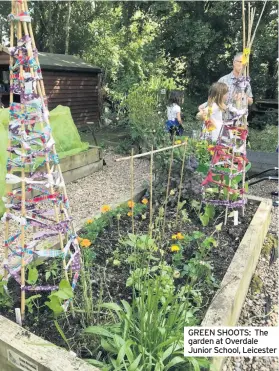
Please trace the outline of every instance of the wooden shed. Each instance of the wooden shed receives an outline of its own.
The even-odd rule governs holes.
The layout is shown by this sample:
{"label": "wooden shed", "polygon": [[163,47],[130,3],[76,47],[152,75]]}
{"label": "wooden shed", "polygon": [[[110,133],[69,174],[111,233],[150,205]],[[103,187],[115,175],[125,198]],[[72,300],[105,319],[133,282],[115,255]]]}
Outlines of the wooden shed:
{"label": "wooden shed", "polygon": [[[73,119],[77,126],[82,126],[87,122],[93,121],[95,123],[99,122],[101,109],[100,82],[100,78],[101,68],[91,65],[76,56],[68,55],[47,53],[39,52],[39,59],[42,71],[49,108],[50,110],[54,108],[58,105],[64,105],[70,107]],[[3,91],[3,76],[7,76],[7,73],[3,75],[3,71],[9,71],[9,56],[7,52],[7,48],[0,46],[0,82]],[[2,93],[2,102],[5,106],[9,106],[9,92],[0,92],[0,96]]]}

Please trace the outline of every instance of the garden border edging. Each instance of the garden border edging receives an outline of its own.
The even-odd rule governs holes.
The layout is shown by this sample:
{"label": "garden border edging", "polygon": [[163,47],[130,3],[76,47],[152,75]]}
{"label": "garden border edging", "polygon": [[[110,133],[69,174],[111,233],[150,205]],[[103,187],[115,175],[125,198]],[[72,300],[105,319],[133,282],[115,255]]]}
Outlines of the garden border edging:
{"label": "garden border edging", "polygon": [[[271,219],[272,200],[249,196],[248,199],[253,200],[260,201],[260,204],[230,264],[218,290],[213,299],[208,309],[202,322],[201,326],[211,327],[218,326],[236,326],[249,288],[252,277],[256,268],[266,234],[267,234]],[[213,357],[212,360],[213,369],[217,371],[221,371],[226,357]]]}

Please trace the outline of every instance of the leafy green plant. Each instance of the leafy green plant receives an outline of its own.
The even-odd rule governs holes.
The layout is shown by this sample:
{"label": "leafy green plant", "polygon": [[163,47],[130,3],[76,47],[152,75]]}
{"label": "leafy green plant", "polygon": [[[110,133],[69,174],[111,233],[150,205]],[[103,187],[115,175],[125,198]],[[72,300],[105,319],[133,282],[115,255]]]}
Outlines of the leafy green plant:
{"label": "leafy green plant", "polygon": [[47,306],[51,309],[55,317],[56,317],[64,311],[63,306],[62,308],[62,303],[73,298],[74,294],[72,288],[70,284],[67,280],[64,279],[63,278],[59,284],[59,290],[55,291],[52,292],[48,297],[49,301],[46,301],[45,304]]}
{"label": "leafy green plant", "polygon": [[46,270],[45,277],[46,281],[48,281],[48,279],[52,277],[54,279],[56,278],[58,271],[59,267],[58,269],[57,261],[55,259],[50,265],[48,269]]}
{"label": "leafy green plant", "polygon": [[38,302],[37,304],[37,299],[41,298],[41,295],[39,294],[35,295],[33,295],[29,297],[25,300],[25,304],[28,310],[28,312],[32,314],[34,310],[33,311],[34,307],[37,309],[39,309],[40,308]]}
{"label": "leafy green plant", "polygon": [[0,307],[4,307],[8,308],[12,307],[12,300],[10,296],[7,291],[7,282],[4,278],[4,276],[0,274]]}
{"label": "leafy green plant", "polygon": [[28,266],[28,276],[26,281],[31,285],[35,285],[38,279],[39,275],[38,271],[36,267],[37,266],[35,266],[31,264],[32,265]]}
{"label": "leafy green plant", "polygon": [[206,359],[200,358],[185,358],[183,355],[183,330],[184,326],[196,325],[194,314],[195,309],[191,308],[185,296],[175,294],[171,291],[165,293],[164,297],[161,296],[160,285],[160,281],[150,281],[150,283],[141,290],[138,296],[135,296],[131,305],[123,299],[120,306],[114,303],[106,303],[101,306],[116,313],[118,317],[118,322],[114,324],[106,326],[90,326],[84,332],[94,337],[101,337],[101,346],[107,354],[106,360],[103,362],[92,360],[88,360],[93,364],[97,366],[101,366],[103,370],[109,371],[115,370],[154,371],[165,371],[173,369],[180,370],[190,369],[200,370],[200,367],[207,367],[209,363]]}

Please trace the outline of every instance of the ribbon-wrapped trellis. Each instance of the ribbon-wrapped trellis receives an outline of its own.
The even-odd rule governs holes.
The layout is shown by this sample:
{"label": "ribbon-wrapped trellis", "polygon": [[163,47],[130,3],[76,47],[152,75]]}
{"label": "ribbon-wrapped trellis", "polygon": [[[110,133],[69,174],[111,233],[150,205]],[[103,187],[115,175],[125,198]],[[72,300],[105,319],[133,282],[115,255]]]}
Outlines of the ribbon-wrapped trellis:
{"label": "ribbon-wrapped trellis", "polygon": [[[55,141],[52,137],[44,85],[31,25],[31,19],[28,9],[26,0],[12,0],[12,11],[8,18],[11,24],[10,29],[10,113],[7,170],[6,180],[7,190],[4,199],[6,210],[2,220],[5,224],[5,257],[4,262],[5,278],[13,277],[20,286],[21,290],[21,313],[24,318],[26,291],[49,291],[57,289],[57,286],[41,283],[37,285],[26,284],[26,272],[28,264],[34,263],[37,258],[41,257],[61,259],[61,265],[64,277],[69,281],[74,289],[78,279],[80,268],[80,251],[78,241],[71,218],[66,190],[55,147]],[[67,301],[64,305],[65,311],[71,302]],[[13,45],[16,35],[17,45]],[[15,103],[13,97],[19,97]]]}
{"label": "ribbon-wrapped trellis", "polygon": [[246,191],[245,180],[246,169],[249,163],[246,154],[246,141],[248,134],[247,118],[248,112],[248,100],[246,94],[247,89],[250,83],[249,72],[249,58],[252,44],[267,1],[264,2],[263,7],[252,36],[252,29],[256,8],[250,6],[249,2],[247,11],[248,17],[247,33],[246,34],[245,5],[244,0],[242,0],[243,36],[243,51],[242,58],[243,70],[241,76],[235,79],[234,83],[229,90],[229,100],[232,102],[235,98],[235,105],[230,104],[228,108],[230,115],[230,120],[225,121],[221,130],[216,144],[208,147],[212,155],[209,171],[202,184],[204,197],[202,202],[226,207],[225,218],[225,224],[227,223],[228,209],[242,208],[243,214],[247,199],[245,196]]}

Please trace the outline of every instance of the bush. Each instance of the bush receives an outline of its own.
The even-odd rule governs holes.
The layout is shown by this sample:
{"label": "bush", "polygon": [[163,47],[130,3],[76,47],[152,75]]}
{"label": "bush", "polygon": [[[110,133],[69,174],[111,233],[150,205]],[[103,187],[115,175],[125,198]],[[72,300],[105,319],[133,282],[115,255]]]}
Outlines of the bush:
{"label": "bush", "polygon": [[275,152],[278,145],[278,127],[273,125],[266,125],[266,127],[262,130],[249,128],[249,138],[251,150],[257,151],[268,152]]}

